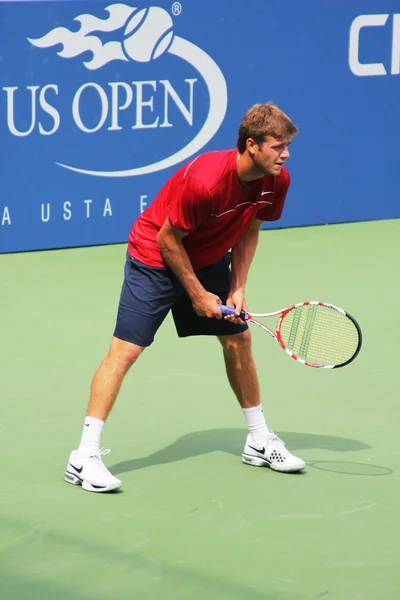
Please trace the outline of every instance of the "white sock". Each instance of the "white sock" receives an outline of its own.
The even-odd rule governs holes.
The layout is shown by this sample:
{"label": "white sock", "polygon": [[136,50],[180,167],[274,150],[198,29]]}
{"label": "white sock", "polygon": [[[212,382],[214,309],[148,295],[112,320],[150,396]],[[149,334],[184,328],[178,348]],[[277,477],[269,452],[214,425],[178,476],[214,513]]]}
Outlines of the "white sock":
{"label": "white sock", "polygon": [[262,404],[254,407],[248,408],[244,408],[243,410],[248,426],[249,433],[251,437],[254,441],[265,440],[269,432],[263,413]]}
{"label": "white sock", "polygon": [[99,453],[100,445],[100,437],[105,422],[99,419],[86,416],[81,439],[77,454],[78,456],[87,457],[95,455]]}

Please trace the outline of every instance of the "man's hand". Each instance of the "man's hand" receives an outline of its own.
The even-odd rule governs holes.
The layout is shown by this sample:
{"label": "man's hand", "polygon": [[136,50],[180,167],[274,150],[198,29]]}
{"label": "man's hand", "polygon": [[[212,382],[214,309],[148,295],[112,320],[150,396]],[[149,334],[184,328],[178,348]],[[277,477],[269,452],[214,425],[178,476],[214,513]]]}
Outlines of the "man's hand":
{"label": "man's hand", "polygon": [[223,318],[230,321],[235,323],[242,324],[246,322],[239,318],[239,314],[243,311],[247,312],[248,310],[244,295],[244,289],[240,289],[230,293],[228,296],[226,304],[228,306],[236,309],[236,316],[232,315],[228,315]]}
{"label": "man's hand", "polygon": [[210,318],[215,318],[222,319],[222,314],[218,304],[223,304],[220,298],[216,295],[210,292],[206,292],[199,297],[192,298],[193,307],[195,311],[198,316],[204,316]]}

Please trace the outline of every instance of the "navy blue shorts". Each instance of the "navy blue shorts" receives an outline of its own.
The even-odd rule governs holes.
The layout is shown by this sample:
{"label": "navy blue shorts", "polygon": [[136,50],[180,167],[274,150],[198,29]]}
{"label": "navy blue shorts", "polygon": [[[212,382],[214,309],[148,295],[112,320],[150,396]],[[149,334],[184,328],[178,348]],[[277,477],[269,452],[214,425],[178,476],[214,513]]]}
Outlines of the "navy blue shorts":
{"label": "navy blue shorts", "polygon": [[[199,317],[193,309],[191,300],[179,280],[169,268],[159,268],[148,266],[127,254],[124,279],[121,292],[114,336],[120,339],[145,347],[151,345],[155,335],[168,313],[171,309],[177,332],[179,337],[183,337],[199,335],[211,335],[215,336],[236,334],[245,331],[249,327],[245,324],[236,324],[222,319]],[[230,290],[230,253],[213,266],[196,271],[196,275],[206,290],[215,294],[225,303]]]}

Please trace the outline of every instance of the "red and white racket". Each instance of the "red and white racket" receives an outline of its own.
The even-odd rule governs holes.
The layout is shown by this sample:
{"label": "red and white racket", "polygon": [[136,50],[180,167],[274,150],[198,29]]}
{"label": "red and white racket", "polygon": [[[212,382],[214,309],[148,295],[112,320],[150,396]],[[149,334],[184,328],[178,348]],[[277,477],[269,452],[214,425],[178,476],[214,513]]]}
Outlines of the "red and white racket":
{"label": "red and white racket", "polygon": [[[362,335],[360,327],[354,318],[342,309],[330,304],[314,301],[300,303],[271,313],[248,313],[243,311],[240,315],[241,320],[253,323],[269,333],[292,358],[308,366],[320,368],[337,368],[345,366],[354,360],[360,351],[362,343]],[[275,333],[268,327],[253,317],[263,318],[271,317],[279,315]],[[221,305],[221,311],[224,316],[237,314],[234,308]]]}

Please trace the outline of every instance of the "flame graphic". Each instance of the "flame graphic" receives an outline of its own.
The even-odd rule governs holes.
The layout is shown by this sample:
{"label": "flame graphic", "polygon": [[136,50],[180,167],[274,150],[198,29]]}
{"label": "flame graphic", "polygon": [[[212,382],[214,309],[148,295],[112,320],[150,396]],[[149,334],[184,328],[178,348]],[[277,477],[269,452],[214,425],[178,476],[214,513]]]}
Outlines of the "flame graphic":
{"label": "flame graphic", "polygon": [[63,44],[63,49],[57,54],[64,58],[70,58],[75,57],[87,51],[93,52],[93,57],[90,61],[84,62],[85,67],[91,70],[98,69],[113,60],[119,60],[128,61],[129,59],[125,56],[120,42],[113,41],[103,44],[99,38],[93,35],[87,35],[96,31],[111,32],[121,28],[136,9],[123,4],[113,4],[104,9],[109,13],[109,17],[104,20],[89,14],[84,14],[77,17],[73,20],[80,22],[81,26],[78,32],[72,32],[66,28],[62,27],[58,27],[52,30],[42,37],[37,39],[27,39],[35,46],[41,48],[47,48],[59,44]]}

